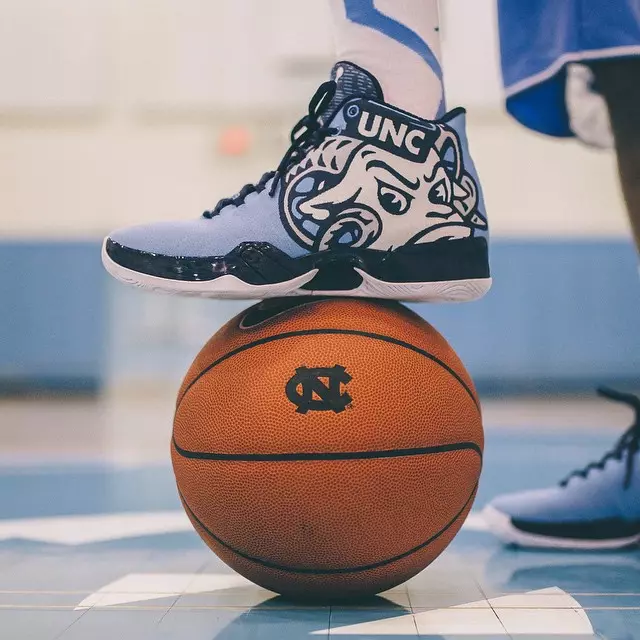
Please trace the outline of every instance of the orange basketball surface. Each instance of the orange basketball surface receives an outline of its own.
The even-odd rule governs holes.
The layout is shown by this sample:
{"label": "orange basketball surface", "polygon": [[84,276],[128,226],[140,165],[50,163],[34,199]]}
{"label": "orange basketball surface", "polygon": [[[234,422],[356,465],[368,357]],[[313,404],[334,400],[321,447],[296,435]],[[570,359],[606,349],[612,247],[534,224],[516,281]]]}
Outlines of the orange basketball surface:
{"label": "orange basketball surface", "polygon": [[370,595],[397,586],[426,567],[445,549],[462,525],[474,501],[482,464],[483,434],[479,402],[469,375],[451,347],[433,327],[400,304],[363,299],[281,299],[260,303],[227,323],[200,351],[179,390],[171,452],[179,491],[186,511],[201,537],[219,557],[241,574],[267,589],[298,598],[338,599]]}

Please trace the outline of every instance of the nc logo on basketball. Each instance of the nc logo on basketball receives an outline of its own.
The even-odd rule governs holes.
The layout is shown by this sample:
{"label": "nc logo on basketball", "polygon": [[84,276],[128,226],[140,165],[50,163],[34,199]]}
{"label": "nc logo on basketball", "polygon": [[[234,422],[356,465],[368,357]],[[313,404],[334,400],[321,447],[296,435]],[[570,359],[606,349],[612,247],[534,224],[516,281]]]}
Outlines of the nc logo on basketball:
{"label": "nc logo on basketball", "polygon": [[340,414],[353,400],[344,388],[352,379],[344,367],[337,365],[332,368],[316,368],[300,367],[296,370],[296,374],[290,379],[286,386],[286,394],[289,400],[297,406],[297,412],[303,414],[313,411],[332,411]]}

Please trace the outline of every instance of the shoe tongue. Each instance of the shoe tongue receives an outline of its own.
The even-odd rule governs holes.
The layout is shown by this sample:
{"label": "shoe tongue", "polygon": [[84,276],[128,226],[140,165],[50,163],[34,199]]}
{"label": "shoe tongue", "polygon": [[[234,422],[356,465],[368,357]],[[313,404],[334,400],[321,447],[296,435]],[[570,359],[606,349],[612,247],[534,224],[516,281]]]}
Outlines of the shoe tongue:
{"label": "shoe tongue", "polygon": [[380,84],[374,76],[362,68],[348,61],[340,61],[332,69],[331,78],[336,84],[336,92],[331,102],[321,117],[323,124],[330,122],[338,109],[347,99],[354,97],[363,97],[375,100],[384,101],[384,96]]}

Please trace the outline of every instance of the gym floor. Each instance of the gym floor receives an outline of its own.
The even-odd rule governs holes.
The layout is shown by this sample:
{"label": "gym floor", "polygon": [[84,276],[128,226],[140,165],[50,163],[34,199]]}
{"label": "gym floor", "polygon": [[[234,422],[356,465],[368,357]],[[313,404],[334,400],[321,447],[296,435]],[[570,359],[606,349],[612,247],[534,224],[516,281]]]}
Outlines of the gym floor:
{"label": "gym floor", "polygon": [[504,548],[485,530],[477,511],[496,493],[550,484],[605,453],[628,422],[626,411],[596,400],[490,401],[485,404],[487,443],[483,481],[474,512],[453,544],[432,566],[403,586],[351,607],[297,606],[244,580],[218,561],[194,533],[178,502],[167,452],[172,396],[168,394],[143,398],[107,397],[100,400],[13,400],[0,402],[0,413],[15,426],[0,444],[0,636],[2,640],[190,639],[195,640],[258,638],[265,640],[347,635],[353,638],[395,638],[417,636],[432,638],[605,638],[613,640],[640,638],[640,550],[597,554],[523,551]]}

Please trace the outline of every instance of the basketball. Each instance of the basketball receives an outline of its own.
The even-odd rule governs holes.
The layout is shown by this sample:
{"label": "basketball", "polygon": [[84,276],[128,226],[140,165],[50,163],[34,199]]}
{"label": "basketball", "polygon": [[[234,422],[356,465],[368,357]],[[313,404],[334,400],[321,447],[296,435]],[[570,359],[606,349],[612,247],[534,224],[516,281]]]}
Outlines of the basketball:
{"label": "basketball", "polygon": [[388,590],[422,571],[444,550],[462,526],[475,498],[482,464],[483,432],[479,402],[471,379],[455,352],[435,329],[413,312],[398,303],[356,299],[293,298],[264,301],[235,317],[210,339],[190,367],[178,395],[171,450],[180,498],[196,530],[209,547],[234,570],[264,588],[295,598],[327,600],[364,597]]}

